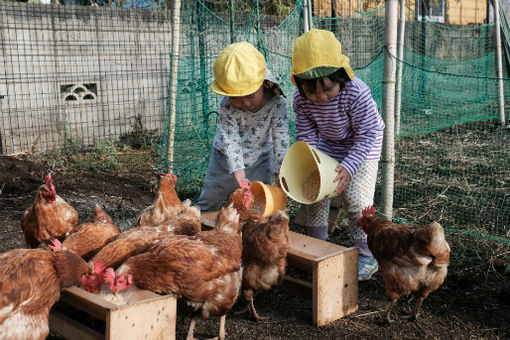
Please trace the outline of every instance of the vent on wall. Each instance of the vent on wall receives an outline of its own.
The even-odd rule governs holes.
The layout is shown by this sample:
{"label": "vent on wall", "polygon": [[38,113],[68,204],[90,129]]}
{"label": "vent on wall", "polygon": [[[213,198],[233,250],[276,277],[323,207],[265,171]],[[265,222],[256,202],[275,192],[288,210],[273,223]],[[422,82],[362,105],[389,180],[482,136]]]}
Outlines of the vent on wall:
{"label": "vent on wall", "polygon": [[66,102],[75,102],[79,103],[82,102],[95,101],[97,97],[97,83],[84,83],[82,84],[69,84],[61,85],[60,88],[61,98]]}

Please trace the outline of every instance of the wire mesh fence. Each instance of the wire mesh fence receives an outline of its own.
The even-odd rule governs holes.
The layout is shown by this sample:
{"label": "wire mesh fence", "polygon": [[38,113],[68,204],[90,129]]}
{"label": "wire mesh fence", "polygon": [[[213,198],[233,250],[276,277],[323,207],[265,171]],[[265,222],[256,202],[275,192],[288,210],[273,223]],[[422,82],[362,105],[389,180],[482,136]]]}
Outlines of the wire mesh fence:
{"label": "wire mesh fence", "polygon": [[[303,32],[303,1],[295,1],[284,8],[285,17],[268,14],[266,3],[256,1],[208,2],[197,0],[185,0],[181,4],[177,85],[173,90],[169,85],[172,44],[172,12],[167,10],[107,8],[0,3],[2,41],[5,47],[0,54],[0,89],[2,154],[43,150],[55,148],[92,145],[97,140],[111,139],[121,143],[159,141],[159,169],[164,170],[170,168],[187,181],[179,183],[179,190],[199,194],[206,168],[216,127],[220,97],[210,91],[209,86],[213,79],[212,66],[220,51],[231,42],[248,40],[265,55],[269,68],[287,95],[291,136],[294,141],[294,118],[291,99],[294,88],[290,81],[291,57],[294,40]],[[414,8],[408,8],[402,65],[402,99],[399,134],[396,140],[396,167],[394,213],[396,217],[419,223],[439,219],[450,225],[502,237],[508,236],[510,225],[510,177],[508,169],[510,157],[510,131],[499,126],[498,82],[495,67],[494,25],[482,23],[467,26],[451,25],[421,21]],[[313,27],[331,30],[342,43],[343,51],[350,59],[356,75],[368,84],[377,103],[381,108],[384,55],[384,8],[363,8],[364,12],[355,11],[355,5],[345,17],[314,16]],[[171,125],[169,99],[171,95],[176,95],[175,122]],[[509,103],[510,79],[504,78],[505,110]],[[376,205],[380,199],[380,181],[377,182]]]}
{"label": "wire mesh fence", "polygon": [[74,6],[55,6],[1,2],[0,15],[3,47],[0,56],[2,70],[0,74],[1,114],[2,123],[0,129],[3,154],[33,151],[44,151],[62,147],[91,145],[100,140],[108,139],[123,140],[141,124],[149,132],[158,135],[163,130],[171,40],[171,27],[168,13],[163,11],[123,9],[119,8],[97,8]]}

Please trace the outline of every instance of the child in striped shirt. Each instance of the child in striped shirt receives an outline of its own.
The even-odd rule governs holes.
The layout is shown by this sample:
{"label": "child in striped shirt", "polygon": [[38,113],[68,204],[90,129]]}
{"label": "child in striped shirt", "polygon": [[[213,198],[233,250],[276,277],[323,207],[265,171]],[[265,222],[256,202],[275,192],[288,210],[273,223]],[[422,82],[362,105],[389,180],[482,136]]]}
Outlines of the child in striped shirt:
{"label": "child in striped shirt", "polygon": [[289,137],[286,100],[281,89],[267,68],[265,58],[254,46],[247,42],[240,42],[226,46],[216,60],[213,68],[215,79],[210,89],[217,94],[224,96],[219,106],[219,114],[217,130],[213,142],[213,149],[202,189],[197,205],[203,211],[214,211],[219,209],[228,195],[239,187],[247,186],[254,181],[260,181],[266,184],[272,184],[274,178],[279,186],[278,174],[284,156],[289,145]]}
{"label": "child in striped shirt", "polygon": [[[351,242],[359,248],[359,281],[368,280],[378,269],[378,265],[367,245],[367,236],[357,223],[363,208],[373,204],[378,165],[381,154],[384,124],[370,90],[364,82],[355,76],[349,64],[349,58],[342,54],[341,45],[332,32],[323,30],[313,29],[299,37],[295,42],[292,60],[291,80],[297,87],[293,99],[293,106],[296,116],[296,139],[312,145],[340,162],[336,170],[338,174],[335,179],[337,185],[335,190],[339,195],[339,200],[349,216]],[[306,226],[308,235],[324,240],[328,239],[328,219],[331,201],[327,199],[307,206]]]}

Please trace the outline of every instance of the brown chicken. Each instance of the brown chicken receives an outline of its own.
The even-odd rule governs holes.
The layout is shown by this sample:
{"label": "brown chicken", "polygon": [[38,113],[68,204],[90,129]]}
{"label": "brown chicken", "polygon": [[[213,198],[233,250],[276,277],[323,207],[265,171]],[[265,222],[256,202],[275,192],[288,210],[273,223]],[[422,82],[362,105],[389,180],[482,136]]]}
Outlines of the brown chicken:
{"label": "brown chicken", "polygon": [[362,210],[362,216],[358,222],[368,236],[368,246],[379,264],[384,282],[386,296],[388,300],[383,317],[383,322],[391,323],[390,313],[391,309],[400,296],[412,293],[417,299],[416,305],[409,316],[403,317],[413,320],[417,318],[422,303],[429,294],[440,287],[446,278],[449,262],[450,248],[446,240],[444,231],[439,223],[433,222],[428,226],[424,226],[404,224],[397,224],[380,217],[373,215],[376,209],[372,206]]}
{"label": "brown chicken", "polygon": [[239,213],[242,225],[243,250],[242,254],[243,276],[242,288],[244,297],[247,302],[247,306],[242,310],[235,313],[243,313],[249,310],[253,317],[258,321],[266,319],[258,315],[254,306],[254,297],[257,291],[268,290],[281,283],[285,274],[287,263],[287,254],[289,247],[289,216],[284,212],[279,210],[269,221],[260,213],[249,208],[253,201],[253,197],[250,191],[245,188],[241,188],[233,192],[229,198],[229,202],[232,203]]}
{"label": "brown chicken", "polygon": [[80,224],[73,229],[67,238],[63,241],[61,245],[50,246],[54,251],[62,249],[70,251],[88,260],[107,244],[116,238],[120,233],[120,229],[114,224],[112,219],[102,208],[95,204],[95,212],[92,220],[88,223]]}
{"label": "brown chicken", "polygon": [[221,210],[216,222],[216,229],[201,232],[194,236],[177,235],[172,237],[165,238],[145,252],[130,258],[119,267],[114,274],[112,267],[105,270],[104,279],[114,293],[128,288],[133,283],[136,287],[162,294],[174,293],[187,303],[194,311],[187,339],[194,339],[194,329],[197,320],[200,316],[205,319],[211,316],[220,316],[219,338],[224,340],[226,313],[230,310],[237,299],[242,281],[241,270],[242,239],[240,233],[239,217],[234,208],[228,207]]}
{"label": "brown chicken", "polygon": [[151,205],[144,209],[138,217],[136,222],[136,226],[156,226],[164,222],[168,219],[177,215],[182,209],[182,203],[175,190],[175,185],[177,178],[174,174],[168,173],[170,174],[160,174],[161,178],[158,190],[154,201]]}
{"label": "brown chicken", "polygon": [[281,283],[285,274],[287,263],[287,254],[289,247],[289,217],[285,212],[278,210],[276,214],[268,221],[264,223],[247,221],[242,227],[243,249],[242,255],[243,273],[243,281],[242,285],[243,295],[247,302],[247,306],[245,310],[249,309],[251,313],[257,321],[266,319],[259,316],[255,309],[253,300],[257,291],[268,290]]}
{"label": "brown chicken", "polygon": [[61,289],[80,284],[81,277],[92,272],[91,267],[80,257],[70,252],[62,251],[53,253],[49,251],[40,249],[13,249],[0,255],[0,339],[7,340],[45,340],[49,333],[48,321],[50,309],[59,300]]}
{"label": "brown chicken", "polygon": [[238,189],[231,193],[228,199],[228,205],[232,204],[239,214],[239,221],[242,225],[248,221],[257,221],[263,223],[267,222],[267,220],[260,211],[255,210],[250,208],[254,200],[254,196],[249,187],[238,188]]}
{"label": "brown chicken", "polygon": [[41,185],[31,206],[26,209],[23,214],[21,220],[21,227],[24,233],[26,243],[28,247],[35,248],[43,242],[47,242],[55,238],[62,239],[78,224],[78,212],[56,193],[50,171],[45,178],[45,184]]}
{"label": "brown chicken", "polygon": [[156,227],[148,226],[135,227],[125,231],[118,235],[116,239],[104,246],[89,262],[91,265],[97,262],[101,263],[104,267],[112,267],[116,268],[130,257],[145,251],[152,245],[157,243],[163,238],[175,235],[194,235],[201,231],[200,210],[197,206],[191,206],[191,200],[185,200],[183,206],[181,213],[177,216]]}

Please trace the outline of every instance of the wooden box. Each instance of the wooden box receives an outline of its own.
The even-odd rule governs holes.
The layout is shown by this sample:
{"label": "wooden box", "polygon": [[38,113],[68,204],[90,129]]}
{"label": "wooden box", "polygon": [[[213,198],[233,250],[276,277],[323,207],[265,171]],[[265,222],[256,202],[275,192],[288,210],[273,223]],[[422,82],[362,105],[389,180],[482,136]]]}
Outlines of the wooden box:
{"label": "wooden box", "polygon": [[[287,257],[288,265],[311,274],[312,278],[311,282],[287,275],[284,279],[283,288],[312,300],[313,313],[312,317],[314,325],[319,326],[325,325],[357,310],[358,306],[358,251],[356,247],[347,248],[291,231],[289,235],[290,246]],[[205,226],[213,227],[218,212],[208,212],[201,215],[202,222]]]}
{"label": "wooden box", "polygon": [[354,247],[347,248],[291,231],[289,235],[290,246],[287,257],[288,265],[292,267],[312,274],[312,281],[308,282],[288,275],[284,278],[283,288],[311,299],[313,311],[312,319],[314,325],[319,326],[325,325],[357,310],[358,306],[358,249]]}
{"label": "wooden box", "polygon": [[115,340],[119,339],[126,340],[130,339],[135,340],[143,339],[160,340],[175,339],[176,325],[176,297],[172,295],[159,295],[146,290],[139,290],[129,293],[125,298],[127,303],[123,305],[116,305],[95,294],[90,293],[78,287],[72,287],[63,290],[59,302],[73,307],[95,318],[105,322],[105,334],[103,334],[53,308],[50,314],[50,329],[67,339],[78,340],[95,340],[100,339]]}

